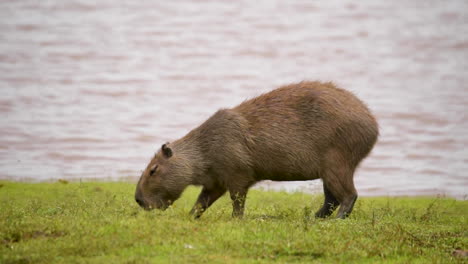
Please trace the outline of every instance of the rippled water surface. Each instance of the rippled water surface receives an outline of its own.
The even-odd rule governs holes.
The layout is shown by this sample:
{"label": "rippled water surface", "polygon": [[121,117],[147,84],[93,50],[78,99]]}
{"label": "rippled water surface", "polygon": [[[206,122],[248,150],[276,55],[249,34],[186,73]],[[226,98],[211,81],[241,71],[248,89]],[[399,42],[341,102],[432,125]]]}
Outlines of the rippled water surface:
{"label": "rippled water surface", "polygon": [[[468,194],[468,2],[463,0],[445,1],[426,0],[402,1],[282,1],[27,1],[0,1],[0,179],[28,180],[85,179],[136,179],[156,149],[163,143],[180,137],[202,122],[220,107],[231,107],[247,99],[284,84],[306,80],[333,81],[341,87],[351,90],[367,103],[380,121],[381,137],[370,157],[365,160],[355,176],[358,192],[362,195],[427,195],[442,194],[463,198]],[[290,189],[318,189],[320,181],[280,185],[269,183],[263,185]]]}

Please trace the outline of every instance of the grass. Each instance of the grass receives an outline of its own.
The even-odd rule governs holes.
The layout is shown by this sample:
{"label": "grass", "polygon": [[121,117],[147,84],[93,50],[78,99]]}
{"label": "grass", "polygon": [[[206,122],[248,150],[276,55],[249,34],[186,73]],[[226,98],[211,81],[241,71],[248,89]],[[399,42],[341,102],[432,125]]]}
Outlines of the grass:
{"label": "grass", "polygon": [[32,184],[25,183],[0,182],[0,263],[267,263],[271,262],[290,263],[467,263],[468,258],[453,254],[455,249],[468,250],[468,202],[442,198],[359,198],[350,218],[345,220],[325,219],[314,219],[313,214],[321,205],[322,197],[299,193],[271,192],[252,190],[248,197],[245,217],[241,220],[231,219],[231,207],[228,196],[223,197],[198,220],[191,219],[188,214],[199,190],[193,187],[186,190],[182,198],[166,211],[142,211],[133,200],[134,185],[127,183],[70,183],[63,182]]}

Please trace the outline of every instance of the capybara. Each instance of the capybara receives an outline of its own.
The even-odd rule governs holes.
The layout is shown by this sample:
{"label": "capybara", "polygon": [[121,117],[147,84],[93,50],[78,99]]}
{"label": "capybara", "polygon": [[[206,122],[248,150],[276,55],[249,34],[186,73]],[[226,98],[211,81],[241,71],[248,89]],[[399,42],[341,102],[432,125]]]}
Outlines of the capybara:
{"label": "capybara", "polygon": [[137,185],[135,196],[136,202],[142,207],[148,210],[154,208],[165,209],[180,197],[185,188],[190,185],[202,186],[202,190],[191,212],[197,219],[213,203],[227,191],[229,191],[233,207],[233,216],[242,218],[248,189],[255,183],[262,180],[285,181],[302,181],[322,178],[325,197],[324,205],[316,212],[316,217],[327,217],[340,205],[336,218],[344,218],[350,214],[357,198],[353,177],[356,167],[370,152],[378,137],[378,124],[366,105],[351,93],[337,87],[331,83],[309,82],[302,82],[285,86],[246,101],[231,109],[221,109],[199,126],[180,139],[164,144],[151,160],[142,174]]}

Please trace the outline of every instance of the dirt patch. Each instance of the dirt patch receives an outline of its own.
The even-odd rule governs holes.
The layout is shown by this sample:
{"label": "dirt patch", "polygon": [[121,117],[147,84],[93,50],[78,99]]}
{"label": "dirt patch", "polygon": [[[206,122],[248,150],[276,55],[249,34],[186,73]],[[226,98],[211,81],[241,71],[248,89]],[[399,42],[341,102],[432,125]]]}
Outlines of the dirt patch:
{"label": "dirt patch", "polygon": [[467,250],[457,249],[453,251],[452,254],[453,256],[458,257],[464,258],[468,257],[468,252]]}

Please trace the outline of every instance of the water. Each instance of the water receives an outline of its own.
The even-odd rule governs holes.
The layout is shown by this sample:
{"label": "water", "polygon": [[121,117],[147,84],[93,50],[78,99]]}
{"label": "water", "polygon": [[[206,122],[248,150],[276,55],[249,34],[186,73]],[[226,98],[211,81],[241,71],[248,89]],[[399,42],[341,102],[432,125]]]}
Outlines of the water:
{"label": "water", "polygon": [[[354,92],[368,104],[380,121],[381,137],[370,157],[363,162],[355,177],[359,195],[446,195],[464,199],[468,193],[468,110],[468,2],[461,0],[369,1],[327,1],[319,4],[308,1],[86,1],[25,1],[2,0],[0,7],[0,179],[43,181],[62,179],[91,179],[136,180],[153,153],[163,143],[182,136],[202,122],[219,108],[232,106],[281,85],[306,80],[334,81],[338,85]],[[284,184],[264,183],[265,187],[314,190],[320,189],[320,181]]]}

